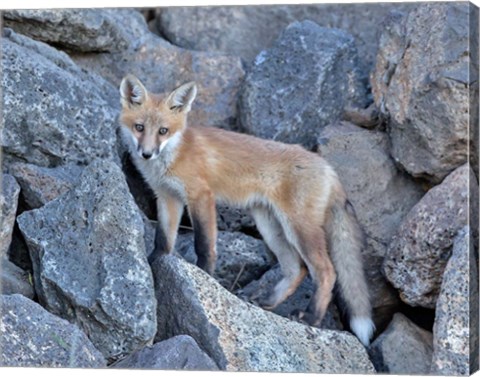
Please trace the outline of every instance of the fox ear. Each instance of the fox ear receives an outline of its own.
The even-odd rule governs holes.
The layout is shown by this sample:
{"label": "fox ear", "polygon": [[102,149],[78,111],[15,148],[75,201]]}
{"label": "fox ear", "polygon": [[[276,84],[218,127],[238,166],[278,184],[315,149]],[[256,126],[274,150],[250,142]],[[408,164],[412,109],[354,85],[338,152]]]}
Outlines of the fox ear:
{"label": "fox ear", "polygon": [[141,105],[146,101],[147,97],[147,91],[139,79],[132,75],[128,75],[123,78],[120,87],[120,92],[122,105],[125,107],[129,107],[132,105]]}
{"label": "fox ear", "polygon": [[190,111],[192,103],[196,96],[197,92],[197,88],[195,82],[190,82],[181,86],[173,91],[168,97],[166,101],[167,104],[171,110],[176,110],[181,111],[186,113]]}

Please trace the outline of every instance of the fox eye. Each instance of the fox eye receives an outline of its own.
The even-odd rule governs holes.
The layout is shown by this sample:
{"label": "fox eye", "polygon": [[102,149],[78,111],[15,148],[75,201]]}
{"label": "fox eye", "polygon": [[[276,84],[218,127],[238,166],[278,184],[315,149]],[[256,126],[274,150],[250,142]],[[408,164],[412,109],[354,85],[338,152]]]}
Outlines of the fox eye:
{"label": "fox eye", "polygon": [[136,131],[141,132],[143,132],[144,129],[144,125],[142,124],[135,124],[135,127]]}
{"label": "fox eye", "polygon": [[168,132],[168,128],[165,128],[163,127],[159,129],[159,131],[160,135],[164,135]]}

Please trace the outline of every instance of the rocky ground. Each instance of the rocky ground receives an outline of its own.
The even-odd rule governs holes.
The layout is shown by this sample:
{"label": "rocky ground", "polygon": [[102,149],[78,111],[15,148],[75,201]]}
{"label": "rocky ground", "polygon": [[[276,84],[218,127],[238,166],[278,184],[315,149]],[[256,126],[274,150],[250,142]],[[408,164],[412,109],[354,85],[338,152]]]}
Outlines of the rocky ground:
{"label": "rocky ground", "polygon": [[[478,160],[478,128],[478,107],[472,106],[478,99],[478,41],[469,18],[478,17],[477,9],[466,3],[369,4],[189,8],[10,11],[3,12],[2,63],[3,115],[1,145],[3,149],[0,232],[1,287],[0,356],[1,366],[45,366],[338,373],[469,374],[478,367]],[[149,265],[146,258],[152,250],[156,217],[152,193],[136,171],[118,135],[119,83],[126,73],[136,74],[152,91],[166,91],[194,79],[200,90],[189,121],[301,145],[325,157],[338,172],[365,232],[366,246],[363,252],[377,330],[368,350],[344,328],[334,302],[320,328],[312,328],[289,319],[291,311],[305,308],[313,289],[309,277],[288,300],[270,313],[256,306],[251,296],[267,290],[282,276],[274,257],[262,241],[248,212],[225,206],[218,206],[218,263],[213,278],[196,267],[191,225],[186,217],[182,221],[175,253]]]}

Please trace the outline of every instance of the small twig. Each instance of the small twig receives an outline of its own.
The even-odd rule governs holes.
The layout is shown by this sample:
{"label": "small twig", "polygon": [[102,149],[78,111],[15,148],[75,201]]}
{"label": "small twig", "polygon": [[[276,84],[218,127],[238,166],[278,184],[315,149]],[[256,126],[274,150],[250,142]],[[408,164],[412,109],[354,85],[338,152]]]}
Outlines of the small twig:
{"label": "small twig", "polygon": [[191,227],[183,225],[179,225],[179,228],[182,229],[192,230],[192,231],[194,230],[193,227]]}
{"label": "small twig", "polygon": [[242,264],[241,268],[234,281],[232,285],[229,290],[231,292],[232,292],[240,277],[243,272],[246,265],[245,263],[243,264]]}

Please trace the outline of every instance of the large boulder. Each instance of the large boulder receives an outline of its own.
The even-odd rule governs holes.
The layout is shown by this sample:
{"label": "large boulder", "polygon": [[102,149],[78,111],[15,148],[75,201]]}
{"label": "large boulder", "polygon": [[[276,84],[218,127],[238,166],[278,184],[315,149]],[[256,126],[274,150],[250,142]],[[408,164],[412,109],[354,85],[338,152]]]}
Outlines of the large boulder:
{"label": "large boulder", "polygon": [[27,243],[33,264],[35,288],[40,301],[49,311],[75,323],[85,330],[92,342],[108,359],[114,360],[152,341],[156,331],[155,308],[156,303],[151,272],[147,261],[144,237],[144,222],[130,193],[120,168],[113,161],[95,160],[83,170],[76,187],[40,208],[25,212],[17,218],[20,229]]}
{"label": "large boulder", "polygon": [[374,255],[385,256],[386,249],[401,222],[411,209],[422,197],[424,192],[420,186],[407,176],[399,172],[389,154],[389,142],[388,137],[384,132],[376,131],[369,131],[347,122],[339,122],[325,128],[320,134],[318,140],[318,153],[332,165],[340,179],[354,208],[359,221],[366,235],[366,241],[373,251]]}
{"label": "large boulder", "polygon": [[417,326],[402,314],[397,313],[387,328],[372,344],[369,349],[369,354],[377,372],[381,373],[402,374],[420,374],[425,375],[429,373],[431,364],[433,349],[433,338],[432,333]]}
{"label": "large boulder", "polygon": [[157,300],[158,340],[167,339],[178,334],[187,334],[194,338],[201,348],[208,353],[221,369],[230,371],[297,372],[338,373],[372,373],[374,370],[362,345],[353,335],[345,332],[315,329],[286,319],[246,303],[227,291],[211,277],[198,268],[172,255],[168,255],[157,259],[152,267],[155,278]]}
{"label": "large boulder", "polygon": [[[469,207],[470,196],[475,196],[478,204],[478,184],[474,175],[468,164],[464,164],[448,175],[440,185],[434,187],[428,191],[418,204],[414,206],[399,227],[390,244],[384,262],[383,268],[386,277],[400,292],[401,299],[409,305],[430,308],[435,308],[445,267],[452,252],[453,241],[458,231],[467,225],[469,214]],[[478,224],[478,217],[471,219],[473,224]],[[472,230],[472,234],[478,234],[478,230]]]}
{"label": "large boulder", "polygon": [[65,54],[43,43],[32,40],[7,29],[2,40],[2,72],[3,116],[2,120],[3,132],[0,145],[3,149],[3,160],[7,165],[13,161],[29,162],[41,166],[53,167],[69,162],[85,164],[96,157],[113,158],[116,154],[115,148],[116,138],[115,131],[119,97],[118,91],[97,75],[85,73]]}
{"label": "large boulder", "polygon": [[480,109],[478,105],[480,98],[480,87],[478,79],[480,68],[480,57],[479,38],[480,26],[478,21],[480,16],[480,10],[478,6],[473,3],[469,3],[469,20],[470,38],[469,40],[471,49],[470,52],[471,56],[470,63],[469,72],[472,76],[472,80],[476,76],[476,82],[469,86],[469,115],[470,135],[472,142],[470,146],[470,163],[478,181],[479,177],[480,160],[479,162],[480,144],[480,135],[478,126],[472,126],[479,124],[479,115]]}
{"label": "large boulder", "polygon": [[[263,241],[254,238],[239,232],[231,232],[219,231],[217,239],[217,258],[216,267],[213,275],[219,282],[222,286],[231,291],[244,286],[253,280],[258,278],[274,264],[274,257],[267,249]],[[194,248],[194,237],[193,233],[179,234],[175,247],[176,251],[191,263],[196,264],[197,258]]]}
{"label": "large boulder", "polygon": [[6,174],[2,174],[0,182],[1,189],[0,194],[0,257],[6,255],[9,249],[12,239],[13,230],[14,226],[18,203],[18,199],[20,191],[20,187],[13,176]]}
{"label": "large boulder", "polygon": [[[147,25],[138,12],[134,14],[120,13],[124,24],[133,25],[129,31],[135,41],[124,50],[116,52],[97,54],[71,53],[72,58],[81,66],[102,76],[117,88],[125,74],[135,74],[151,92],[167,92],[188,81],[196,81],[198,89],[198,93],[189,116],[190,123],[229,128],[235,125],[237,109],[236,105],[239,88],[244,76],[241,60],[237,57],[213,53],[198,52],[185,50],[172,45],[149,31]],[[122,10],[112,10],[113,13]],[[120,106],[118,101],[116,107]]]}
{"label": "large boulder", "polygon": [[0,350],[0,367],[42,367],[97,368],[106,367],[106,360],[82,331],[75,325],[48,312],[38,304],[18,294],[12,295],[0,295],[0,302],[1,312],[0,341],[2,346]]}
{"label": "large boulder", "polygon": [[31,38],[51,44],[61,48],[85,52],[117,51],[126,48],[132,41],[131,30],[121,23],[121,15],[126,14],[130,16],[137,12],[137,17],[141,17],[140,13],[133,10],[121,9],[114,11],[106,9],[39,9],[37,10],[7,10],[3,12],[4,26],[14,29],[18,33],[29,36]]}
{"label": "large boulder", "polygon": [[357,105],[361,106],[366,104],[366,95],[365,88],[359,79],[357,67],[357,55],[353,37],[340,29],[323,28],[310,21],[291,23],[282,33],[270,49],[262,51],[257,57],[246,77],[241,93],[239,105],[241,126],[247,132],[266,139],[272,139],[289,143],[299,143],[310,149],[316,144],[317,135],[322,128],[339,119],[345,106]]}
{"label": "large boulder", "polygon": [[251,62],[260,51],[270,47],[281,32],[289,23],[296,21],[311,20],[323,27],[331,27],[345,30],[354,36],[361,60],[358,64],[367,72],[373,67],[375,60],[379,35],[384,17],[393,9],[406,9],[413,8],[413,4],[363,3],[365,4],[312,4],[260,6],[239,6],[177,7],[161,8],[156,19],[156,26],[159,32],[174,44],[189,49],[208,51],[216,51],[241,56],[247,63]]}
{"label": "large boulder", "polygon": [[[466,3],[428,3],[422,4],[408,14],[394,14],[381,37],[376,66],[371,78],[371,83],[376,105],[389,118],[388,131],[392,143],[391,153],[395,160],[411,175],[427,179],[434,183],[438,183],[453,170],[467,161],[467,150],[473,136],[469,134],[469,86],[477,80],[476,76],[469,71],[471,51],[469,41],[469,20],[470,4]],[[478,118],[473,123],[478,125]]]}
{"label": "large boulder", "polygon": [[16,179],[22,190],[22,197],[27,205],[30,209],[39,208],[72,188],[75,184],[82,170],[81,166],[70,164],[51,168],[38,166],[31,164],[18,162],[13,164],[9,167],[9,171]]}
{"label": "large boulder", "polygon": [[460,230],[454,240],[453,252],[446,266],[440,292],[436,306],[435,320],[433,329],[434,341],[433,346],[434,348],[431,373],[438,375],[468,375],[478,370],[478,263],[474,257],[472,237],[468,226]]}
{"label": "large boulder", "polygon": [[193,338],[187,335],[179,335],[163,341],[137,351],[127,357],[114,365],[115,368],[128,368],[174,370],[219,370],[214,361],[200,348]]}

